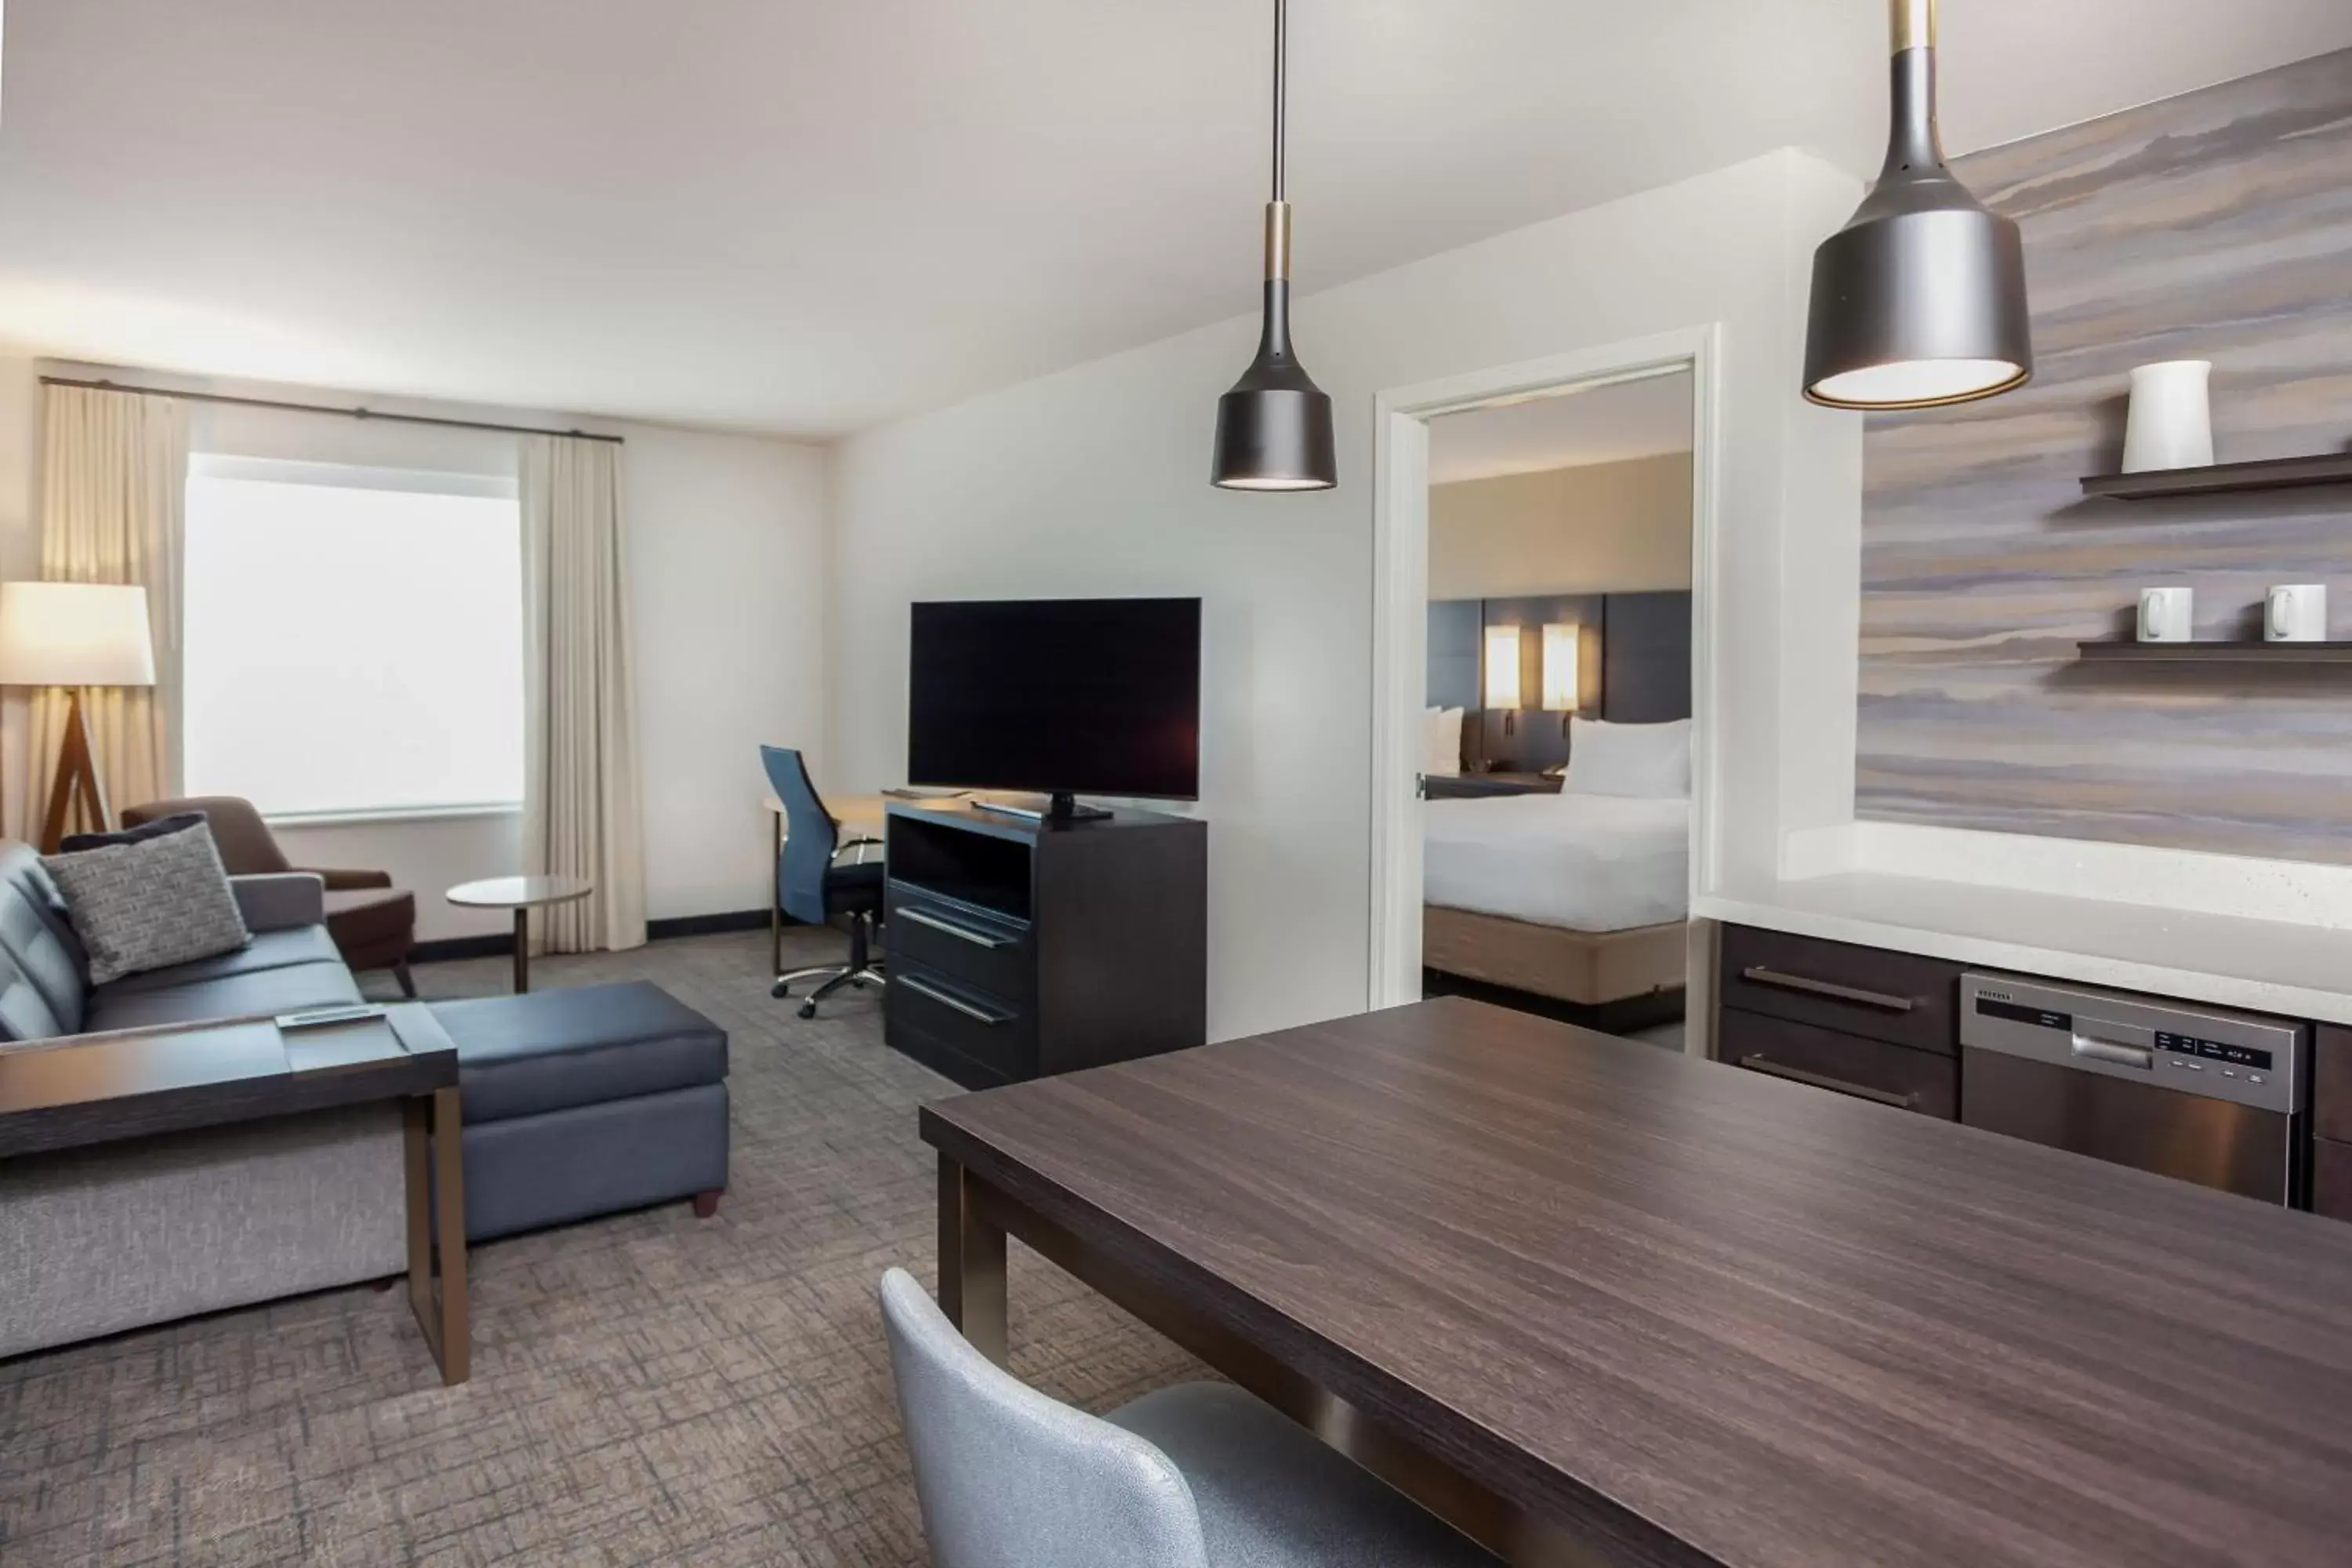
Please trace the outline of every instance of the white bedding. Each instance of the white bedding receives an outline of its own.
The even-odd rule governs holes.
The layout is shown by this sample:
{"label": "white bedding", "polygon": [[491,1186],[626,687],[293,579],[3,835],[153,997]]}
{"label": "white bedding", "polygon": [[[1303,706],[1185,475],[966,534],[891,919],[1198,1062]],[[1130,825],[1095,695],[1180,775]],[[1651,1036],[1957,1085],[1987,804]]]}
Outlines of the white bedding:
{"label": "white bedding", "polygon": [[1681,921],[1687,915],[1688,800],[1564,794],[1425,801],[1424,805],[1424,902],[1583,931],[1618,931]]}

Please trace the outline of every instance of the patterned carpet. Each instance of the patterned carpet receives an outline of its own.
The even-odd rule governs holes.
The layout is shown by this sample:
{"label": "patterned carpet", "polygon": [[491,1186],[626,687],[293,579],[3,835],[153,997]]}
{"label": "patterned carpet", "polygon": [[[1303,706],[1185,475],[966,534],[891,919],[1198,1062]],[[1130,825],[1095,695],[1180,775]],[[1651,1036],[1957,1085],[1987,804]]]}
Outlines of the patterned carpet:
{"label": "patterned carpet", "polygon": [[[912,1564],[925,1561],[873,1292],[891,1263],[931,1278],[934,1163],[915,1135],[915,1106],[953,1087],[882,1047],[877,1001],[853,994],[808,1024],[766,995],[764,932],[663,942],[631,954],[543,960],[532,975],[543,986],[640,977],[656,981],[730,1032],[733,1130],[731,1188],[717,1219],[698,1223],[684,1204],[488,1244],[473,1252],[474,1375],[457,1390],[441,1387],[401,1295],[358,1287],[0,1363],[0,1561],[14,1568],[50,1564]],[[1016,1246],[1012,1281],[1013,1369],[1037,1387],[1097,1410],[1199,1372],[1177,1351]],[[421,967],[428,996],[502,991],[507,960]],[[788,963],[823,963],[839,945],[830,932],[796,931]]]}

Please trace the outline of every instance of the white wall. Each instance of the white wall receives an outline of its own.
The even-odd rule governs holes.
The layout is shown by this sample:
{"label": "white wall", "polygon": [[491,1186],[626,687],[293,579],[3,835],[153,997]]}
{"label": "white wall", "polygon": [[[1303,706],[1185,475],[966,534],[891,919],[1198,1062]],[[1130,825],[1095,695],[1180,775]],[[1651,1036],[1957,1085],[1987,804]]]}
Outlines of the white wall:
{"label": "white wall", "polygon": [[1689,454],[1684,453],[1493,477],[1432,486],[1429,497],[1429,598],[1442,600],[1584,593],[1683,590],[1691,584],[1692,478]]}
{"label": "white wall", "polygon": [[[145,384],[186,387],[624,436],[624,512],[630,572],[649,915],[655,919],[765,908],[771,833],[755,747],[762,741],[815,745],[824,731],[824,452],[810,445],[509,409],[457,407],[324,391],[37,364],[24,356],[0,353],[0,578],[37,574],[37,374],[46,368]],[[278,837],[297,863],[384,868],[418,894],[419,936],[426,940],[508,930],[503,912],[452,909],[439,895],[455,882],[520,868],[520,816],[506,814],[430,820],[281,826]],[[262,456],[467,472],[513,472],[513,439],[483,433],[192,404],[193,444]],[[0,731],[0,780],[13,832],[25,794],[21,700],[12,693]]]}
{"label": "white wall", "polygon": [[1800,661],[1783,634],[1780,585],[1819,571],[1852,616],[1853,567],[1824,569],[1857,542],[1860,421],[1811,408],[1797,395],[1808,254],[1859,199],[1859,184],[1805,155],[1785,151],[1301,300],[1295,314],[1302,355],[1337,405],[1341,486],[1324,495],[1266,497],[1217,492],[1206,479],[1213,402],[1249,358],[1256,326],[1246,317],[853,437],[835,452],[828,784],[862,789],[898,780],[904,768],[907,605],[925,596],[1197,594],[1205,600],[1202,815],[1212,823],[1211,1034],[1220,1038],[1360,1009],[1368,995],[1372,397],[1380,390],[1714,321],[1723,326],[1721,531],[1711,569],[1724,590],[1710,670],[1723,719],[1711,752],[1719,860],[1770,864],[1782,792],[1819,787],[1788,755],[1833,741],[1841,700],[1851,756],[1853,645],[1829,658],[1811,637]]}
{"label": "white wall", "polygon": [[824,456],[818,447],[632,426],[625,465],[650,917],[766,909],[772,885],[772,821],[759,803],[767,791],[756,752],[762,742],[820,750],[824,733]]}

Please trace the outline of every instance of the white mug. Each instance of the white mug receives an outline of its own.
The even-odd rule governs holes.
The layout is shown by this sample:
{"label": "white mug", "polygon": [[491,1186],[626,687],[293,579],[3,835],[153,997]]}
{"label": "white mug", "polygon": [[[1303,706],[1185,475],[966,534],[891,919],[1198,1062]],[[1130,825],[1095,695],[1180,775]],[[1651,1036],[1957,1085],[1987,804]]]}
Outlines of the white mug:
{"label": "white mug", "polygon": [[2131,371],[2123,468],[2126,473],[2211,466],[2214,460],[2209,391],[2210,361],[2185,360],[2143,365]]}
{"label": "white mug", "polygon": [[2264,619],[2264,640],[2275,642],[2312,642],[2327,640],[2326,587],[2322,584],[2272,586],[2267,595]]}
{"label": "white mug", "polygon": [[2185,586],[2144,588],[2139,598],[2138,639],[2143,642],[2185,642],[2191,639],[2192,590]]}

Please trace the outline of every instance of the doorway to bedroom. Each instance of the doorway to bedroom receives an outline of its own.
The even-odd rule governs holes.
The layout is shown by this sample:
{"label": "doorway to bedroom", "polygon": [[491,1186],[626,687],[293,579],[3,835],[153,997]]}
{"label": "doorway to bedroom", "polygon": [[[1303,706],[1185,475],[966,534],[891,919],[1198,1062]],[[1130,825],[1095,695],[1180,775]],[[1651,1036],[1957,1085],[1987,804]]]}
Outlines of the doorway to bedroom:
{"label": "doorway to bedroom", "polygon": [[1375,809],[1375,1004],[1461,994],[1675,1048],[1683,1047],[1693,837],[1693,741],[1704,586],[1698,572],[1707,505],[1706,333],[1687,344],[1636,344],[1630,360],[1480,396],[1433,397],[1427,409],[1382,406],[1381,682],[1391,799]]}

